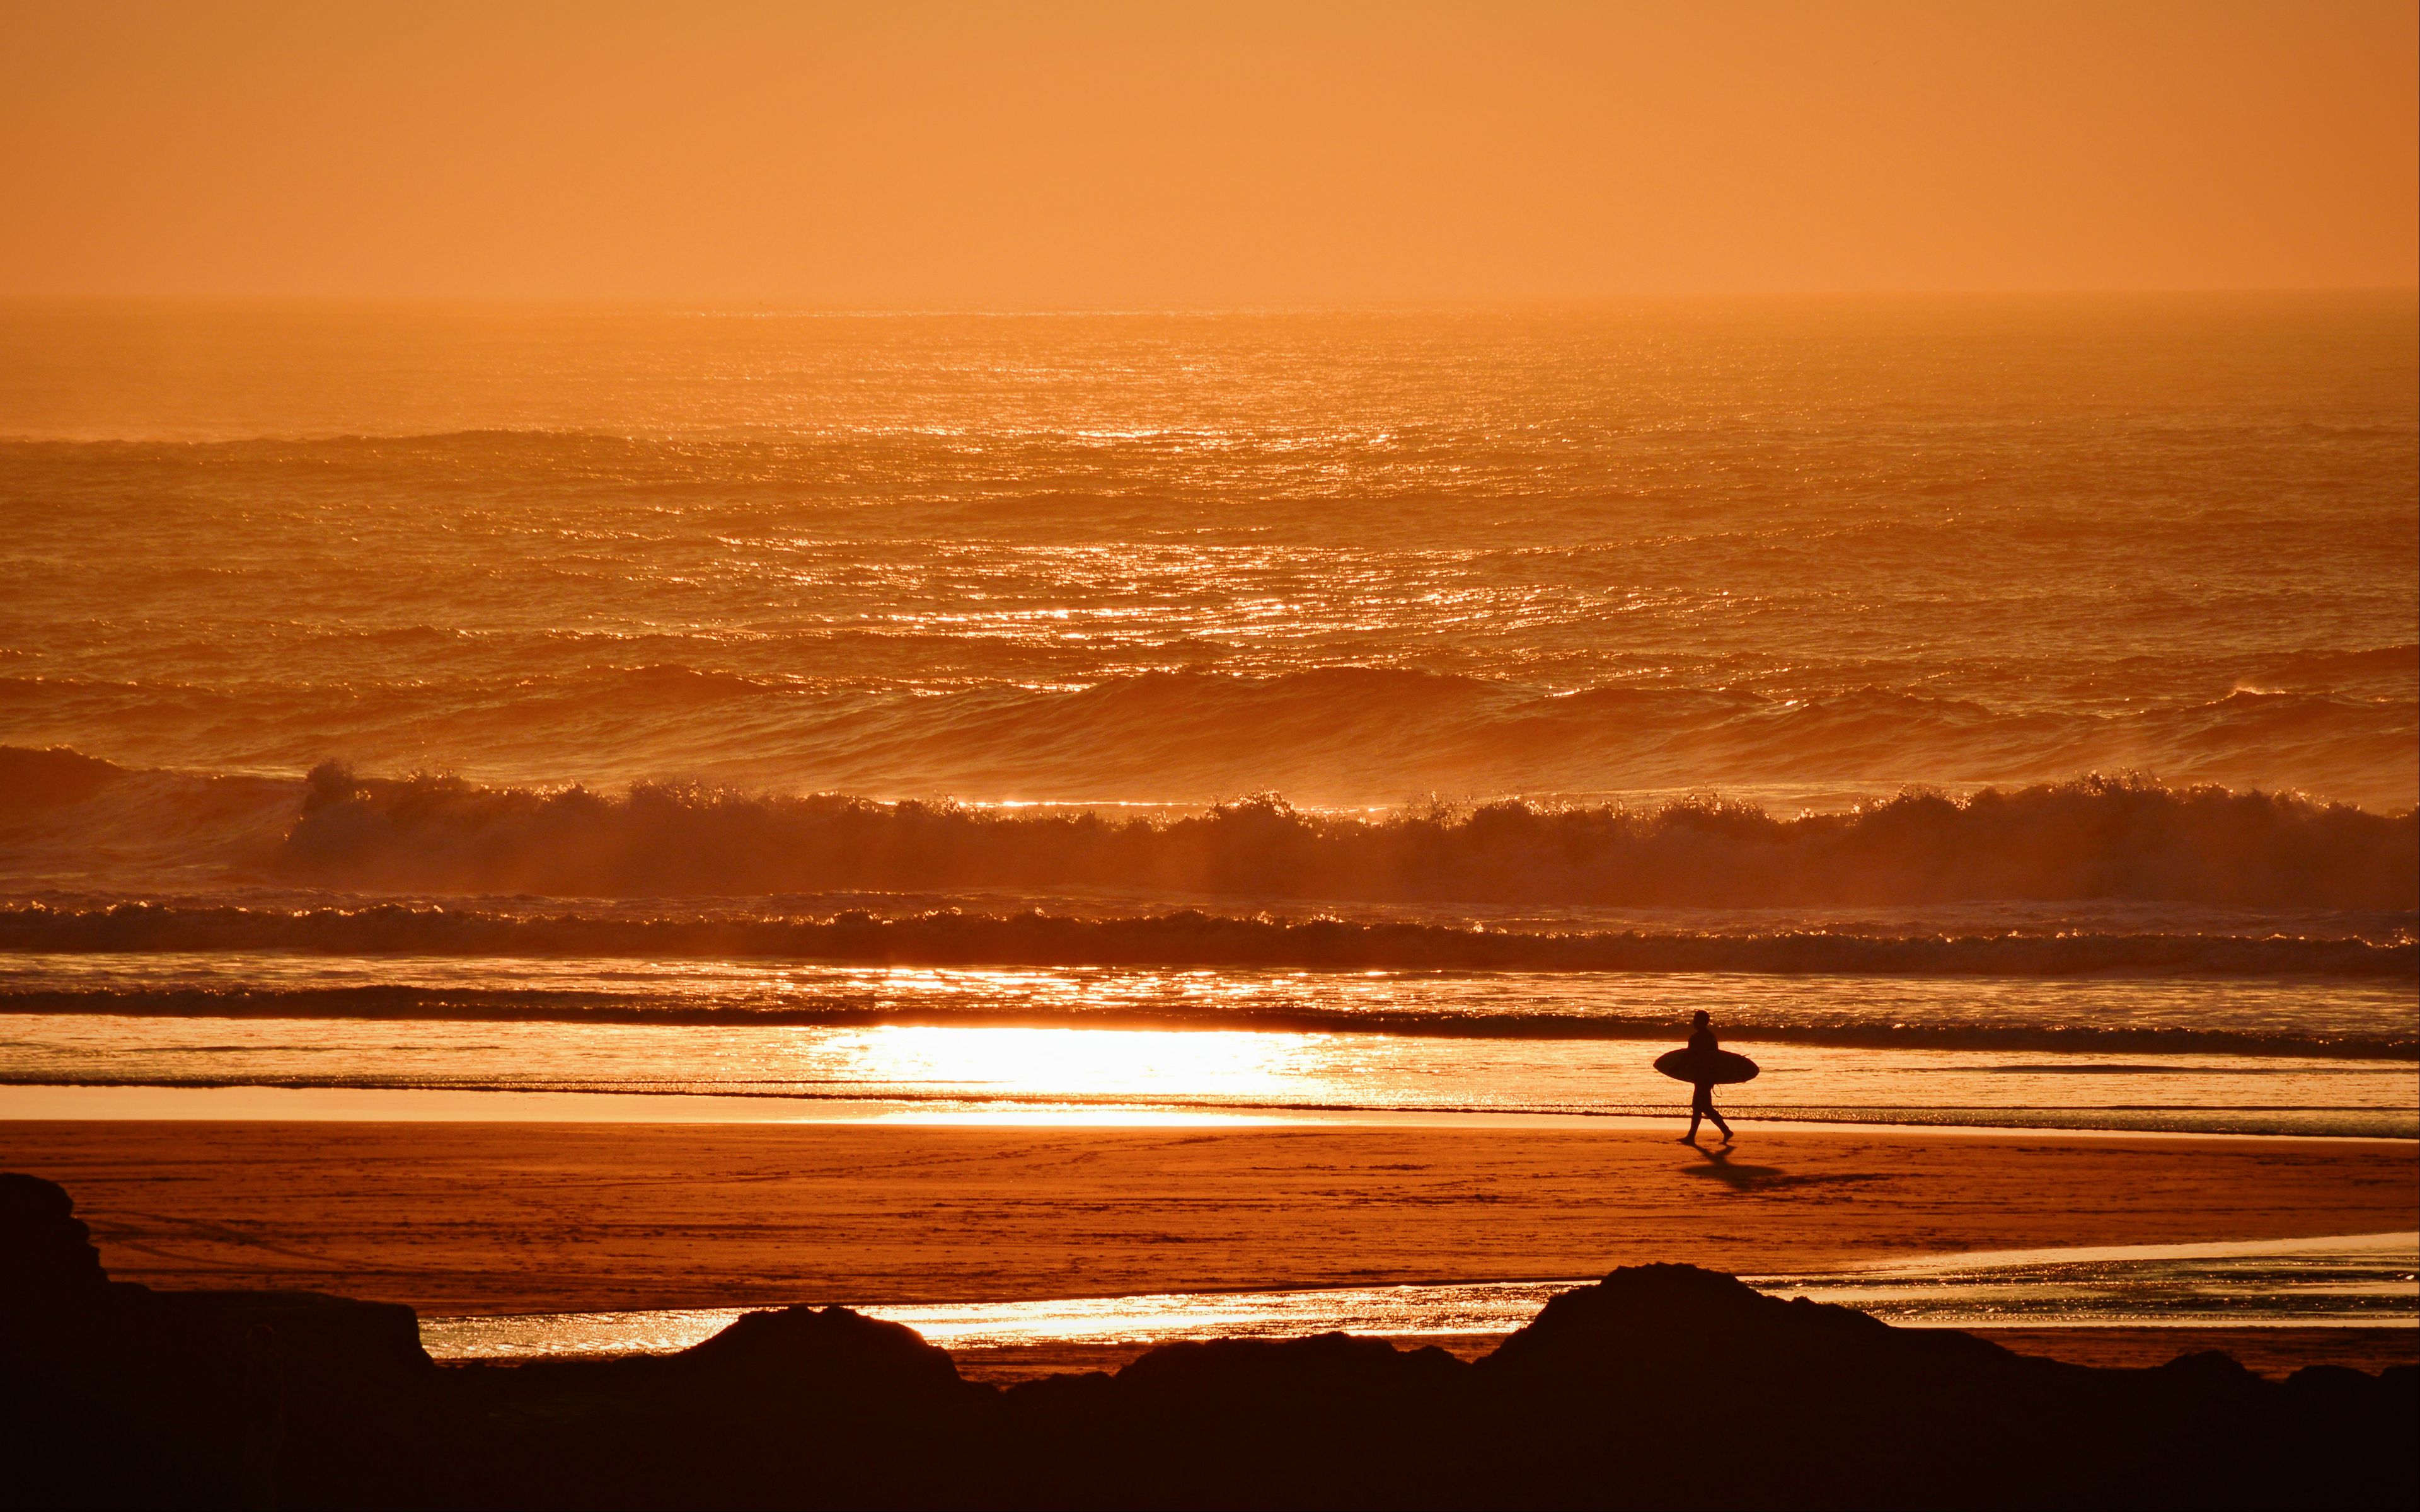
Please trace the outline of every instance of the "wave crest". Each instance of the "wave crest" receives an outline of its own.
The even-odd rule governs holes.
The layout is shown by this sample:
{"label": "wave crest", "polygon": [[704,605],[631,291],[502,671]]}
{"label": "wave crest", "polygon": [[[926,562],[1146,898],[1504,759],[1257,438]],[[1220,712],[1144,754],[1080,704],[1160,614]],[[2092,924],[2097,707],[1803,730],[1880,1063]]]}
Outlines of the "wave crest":
{"label": "wave crest", "polygon": [[1743,907],[2014,900],[2119,900],[2406,911],[2420,904],[2420,827],[2412,812],[2389,816],[2284,795],[2098,777],[1959,799],[1917,790],[1852,812],[1777,818],[1754,806],[1707,798],[1650,810],[1497,803],[1372,818],[1300,812],[1274,795],[1252,796],[1174,820],[1071,813],[1025,813],[841,796],[775,797],[647,783],[622,794],[484,787],[450,779],[365,779],[333,764],[318,769],[273,863],[286,879],[316,885],[411,890],[625,897],[1066,887],[1272,899]]}

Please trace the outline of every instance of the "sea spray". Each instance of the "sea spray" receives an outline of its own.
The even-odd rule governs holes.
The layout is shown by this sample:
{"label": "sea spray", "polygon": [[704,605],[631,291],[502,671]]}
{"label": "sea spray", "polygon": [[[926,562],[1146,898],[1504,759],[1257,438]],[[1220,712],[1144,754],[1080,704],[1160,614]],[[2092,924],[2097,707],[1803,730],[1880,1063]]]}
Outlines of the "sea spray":
{"label": "sea spray", "polygon": [[1034,815],[914,802],[885,804],[840,795],[783,798],[643,783],[625,794],[487,788],[442,779],[364,779],[333,766],[318,770],[275,866],[297,883],[437,891],[640,896],[971,887],[1095,887],[1250,898],[1729,907],[2000,900],[2130,899],[2264,906],[2410,909],[2420,903],[2420,831],[2411,811],[2394,817],[2286,796],[2101,777],[1957,799],[1918,790],[1852,812],[1776,818],[1755,806],[1707,799],[1646,810],[1500,803],[1373,818],[1300,812],[1274,795],[1245,798],[1173,821],[1074,813]]}

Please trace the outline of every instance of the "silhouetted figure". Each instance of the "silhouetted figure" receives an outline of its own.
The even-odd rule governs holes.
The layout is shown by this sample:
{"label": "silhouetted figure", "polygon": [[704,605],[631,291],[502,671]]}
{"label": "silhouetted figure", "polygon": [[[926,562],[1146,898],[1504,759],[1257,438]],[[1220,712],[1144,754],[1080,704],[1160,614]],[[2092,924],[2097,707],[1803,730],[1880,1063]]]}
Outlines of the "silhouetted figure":
{"label": "silhouetted figure", "polygon": [[[1714,1081],[1695,1081],[1689,1130],[1681,1142],[1696,1144],[1701,1121],[1710,1119],[1721,1134],[1724,1143],[1731,1142],[1733,1134],[1713,1103]],[[1699,1011],[1694,1014],[1694,1026],[1686,1047],[1701,1064],[1709,1067],[1719,1046],[1707,1011]]]}

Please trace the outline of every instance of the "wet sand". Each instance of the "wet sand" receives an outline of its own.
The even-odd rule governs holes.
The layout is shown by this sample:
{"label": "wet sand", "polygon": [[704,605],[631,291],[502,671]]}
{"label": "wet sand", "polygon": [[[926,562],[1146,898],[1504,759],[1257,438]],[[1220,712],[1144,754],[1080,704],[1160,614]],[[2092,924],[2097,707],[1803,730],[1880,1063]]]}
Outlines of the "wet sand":
{"label": "wet sand", "polygon": [[139,1122],[0,1123],[0,1165],[63,1182],[116,1277],[168,1287],[312,1288],[452,1315],[840,1303],[989,1301],[1173,1290],[1590,1276],[1625,1263],[1680,1259],[1735,1273],[1822,1269],[1870,1258],[1959,1250],[2306,1237],[2420,1227],[2420,1148],[2410,1143],[1958,1134],[1890,1129],[1753,1134],[1722,1164],[1659,1133],[1290,1126],[1207,1130],[779,1125]]}

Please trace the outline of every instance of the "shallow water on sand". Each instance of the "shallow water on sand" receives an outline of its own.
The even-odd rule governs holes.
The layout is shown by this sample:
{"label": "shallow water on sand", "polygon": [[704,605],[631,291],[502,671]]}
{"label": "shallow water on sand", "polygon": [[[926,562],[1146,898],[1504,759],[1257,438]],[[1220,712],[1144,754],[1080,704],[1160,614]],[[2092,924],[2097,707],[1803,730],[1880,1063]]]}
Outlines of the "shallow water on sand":
{"label": "shallow water on sand", "polygon": [[[1772,1295],[1850,1305],[1900,1326],[1973,1329],[2036,1327],[2401,1327],[2420,1324],[2420,1233],[2397,1233],[2287,1241],[1983,1253],[1930,1257],[1819,1276],[1765,1275],[1743,1278]],[[1419,1342],[1508,1334],[1527,1324],[1552,1296],[1586,1282],[1568,1280],[1228,1293],[1183,1293],[954,1305],[861,1306],[859,1312],[906,1325],[942,1349],[975,1350],[1039,1344],[1144,1344],[1223,1337],[1283,1338],[1337,1331]],[[437,1359],[496,1360],[670,1352],[705,1341],[741,1315],[742,1308],[423,1319],[422,1343]]]}
{"label": "shallow water on sand", "polygon": [[[2420,1136],[2411,1051],[2393,1037],[2410,1014],[2408,989],[2390,983],[1985,981],[1765,977],[1094,970],[900,970],[694,964],[271,960],[198,957],[0,958],[0,989],[87,992],[83,1011],[0,1013],[0,1080],[15,1085],[603,1094],[756,1101],[770,1119],[855,1115],[867,1103],[938,1116],[997,1112],[1076,1120],[1115,1108],[1174,1112],[1348,1110],[1631,1115],[1678,1112],[1687,1092],[1649,1064],[1702,1004],[1763,1073],[1719,1097],[1743,1119],[2248,1133]],[[172,1017],[123,1002],[145,993],[184,1009]]]}
{"label": "shallow water on sand", "polygon": [[2020,1051],[2186,1049],[2211,1054],[2410,1058],[2420,1052],[2420,992],[2407,980],[2120,979],[1867,976],[1729,972],[1316,970],[1209,966],[887,966],[775,961],[360,955],[149,950],[125,953],[0,952],[0,1008],[23,1013],[285,1021],[691,1026],[1053,1026],[1074,1028],[1278,1028],[1518,1039],[1668,1039],[1701,1007],[1716,1014],[1727,1032],[1804,1043]]}

